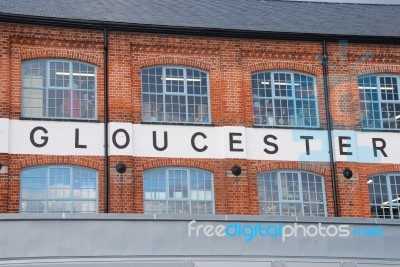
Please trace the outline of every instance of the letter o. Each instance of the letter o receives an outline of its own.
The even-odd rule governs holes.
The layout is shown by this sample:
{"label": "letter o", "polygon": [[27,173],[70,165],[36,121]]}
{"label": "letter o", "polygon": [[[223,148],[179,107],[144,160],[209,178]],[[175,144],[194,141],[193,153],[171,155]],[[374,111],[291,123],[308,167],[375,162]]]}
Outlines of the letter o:
{"label": "letter o", "polygon": [[[317,226],[313,225],[311,225],[307,227],[307,235],[311,237],[314,237],[318,235],[318,230]],[[309,230],[313,229],[315,232],[313,233]]]}
{"label": "letter o", "polygon": [[[332,225],[329,225],[326,229],[326,234],[330,237],[336,236],[338,234],[338,230],[336,226]],[[330,229],[333,229],[334,231],[334,233],[330,233]]]}
{"label": "letter o", "polygon": [[[124,129],[120,128],[115,131],[112,136],[112,141],[115,147],[119,149],[123,149],[127,147],[128,146],[130,142],[130,138],[128,132]],[[121,145],[118,144],[116,140],[117,134],[120,133],[120,132],[125,134],[126,140],[125,144]]]}

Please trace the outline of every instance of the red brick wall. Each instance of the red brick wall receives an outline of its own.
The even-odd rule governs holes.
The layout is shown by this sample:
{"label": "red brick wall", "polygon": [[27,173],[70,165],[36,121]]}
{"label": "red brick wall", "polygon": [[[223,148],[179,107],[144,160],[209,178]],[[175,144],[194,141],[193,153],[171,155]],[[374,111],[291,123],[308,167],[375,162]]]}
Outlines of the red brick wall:
{"label": "red brick wall", "polygon": [[[251,83],[251,74],[258,71],[283,69],[307,73],[316,77],[321,128],[326,128],[322,67],[321,63],[322,45],[318,42],[254,40],[111,32],[109,38],[109,101],[111,122],[141,123],[141,91],[140,72],[143,67],[158,65],[182,65],[202,69],[209,72],[211,112],[212,123],[216,126],[240,126],[253,127],[253,118]],[[152,158],[123,156],[110,156],[109,196],[109,211],[117,213],[143,213],[143,171],[153,168],[167,166],[185,166],[206,170],[214,173],[215,209],[217,214],[258,214],[257,173],[282,169],[304,170],[322,175],[325,181],[328,215],[334,217],[334,210],[331,173],[329,163],[319,163],[217,159]],[[104,90],[103,33],[98,31],[15,25],[0,25],[0,118],[20,119],[21,111],[21,63],[25,60],[41,58],[62,58],[87,62],[97,66],[98,120],[104,122]],[[361,118],[357,81],[357,76],[370,73],[400,73],[400,50],[397,46],[360,44],[328,43],[328,74],[331,110],[334,128],[339,129],[359,130]],[[1,154],[0,162],[9,167],[8,173],[0,173],[0,212],[19,212],[20,170],[25,167],[46,164],[68,164],[89,167],[99,171],[99,212],[104,211],[104,162],[103,157],[23,155],[9,155]],[[337,162],[336,166],[340,216],[370,217],[368,190],[365,177],[373,174],[391,171],[400,171],[399,164],[362,164]],[[232,177],[226,174],[234,164],[240,165],[246,174],[239,177]],[[344,167],[350,167],[354,173],[354,179],[346,180],[341,174]],[[128,170],[123,174],[115,173],[115,165],[120,162],[126,163]],[[362,57],[367,52],[373,55],[363,62]]]}

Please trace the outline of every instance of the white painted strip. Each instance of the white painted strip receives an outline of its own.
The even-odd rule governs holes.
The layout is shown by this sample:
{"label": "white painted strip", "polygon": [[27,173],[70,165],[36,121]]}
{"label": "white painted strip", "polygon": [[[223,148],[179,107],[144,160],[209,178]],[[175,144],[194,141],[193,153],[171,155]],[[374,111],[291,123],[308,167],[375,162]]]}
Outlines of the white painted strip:
{"label": "white painted strip", "polygon": [[[260,129],[246,128],[246,137],[249,143],[248,150],[248,159],[259,160],[276,160],[299,161],[309,161],[328,162],[329,160],[327,136],[327,131],[321,131],[296,130],[282,129]],[[307,142],[309,150],[307,154]]]}
{"label": "white painted strip", "polygon": [[[327,132],[318,130],[271,129],[267,128],[249,128],[232,126],[220,127],[190,126],[158,125],[122,123],[109,123],[109,149],[110,155],[120,155],[142,157],[201,158],[221,159],[230,158],[257,160],[301,161],[310,162],[329,162]],[[104,123],[38,121],[31,121],[0,119],[0,153],[19,154],[60,155],[79,155],[104,156]],[[399,133],[375,132],[333,131],[335,160],[346,162],[389,163],[400,164],[400,152],[398,139]]]}
{"label": "white painted strip", "polygon": [[[37,121],[9,120],[10,131],[9,140],[9,154],[30,154],[53,155],[90,155],[99,156],[104,155],[104,148],[103,143],[104,129],[103,124],[97,123],[65,122],[51,121]],[[80,140],[75,140],[76,136]],[[31,141],[31,133],[33,141]],[[78,128],[79,134],[76,131]]]}
{"label": "white painted strip", "polygon": [[[224,158],[223,127],[206,127],[184,126],[158,125],[133,125],[133,156],[156,157],[166,157],[189,158]],[[192,139],[193,137],[194,146],[199,150],[206,150],[202,152],[199,152],[194,149],[192,145]],[[168,145],[166,146],[164,139],[165,132],[166,134]],[[153,144],[153,136],[155,132],[155,136],[156,144]],[[202,133],[200,134],[194,135],[197,133]],[[155,145],[159,150],[154,147]]]}

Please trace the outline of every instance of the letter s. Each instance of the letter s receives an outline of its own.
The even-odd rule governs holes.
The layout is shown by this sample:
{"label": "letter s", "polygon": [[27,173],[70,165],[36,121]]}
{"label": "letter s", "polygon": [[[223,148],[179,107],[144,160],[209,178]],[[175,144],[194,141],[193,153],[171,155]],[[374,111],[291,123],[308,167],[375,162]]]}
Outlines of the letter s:
{"label": "letter s", "polygon": [[339,225],[338,228],[339,232],[339,236],[342,237],[346,237],[350,235],[349,225]]}
{"label": "letter s", "polygon": [[277,153],[279,148],[277,147],[279,146],[274,143],[268,141],[269,138],[270,140],[270,138],[274,140],[277,140],[277,137],[273,135],[266,135],[264,138],[264,142],[265,144],[274,148],[274,150],[269,150],[265,148],[264,151],[265,153],[270,154],[275,154]]}

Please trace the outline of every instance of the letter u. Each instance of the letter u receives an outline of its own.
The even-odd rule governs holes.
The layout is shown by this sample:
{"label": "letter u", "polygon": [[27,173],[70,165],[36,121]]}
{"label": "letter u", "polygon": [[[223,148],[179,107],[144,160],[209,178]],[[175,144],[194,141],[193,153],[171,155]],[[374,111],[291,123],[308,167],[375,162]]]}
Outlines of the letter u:
{"label": "letter u", "polygon": [[164,131],[164,140],[163,144],[164,143],[162,147],[159,147],[157,144],[157,135],[156,131],[151,132],[153,133],[153,147],[158,151],[163,151],[167,149],[168,145],[168,138],[167,133],[168,132]]}

